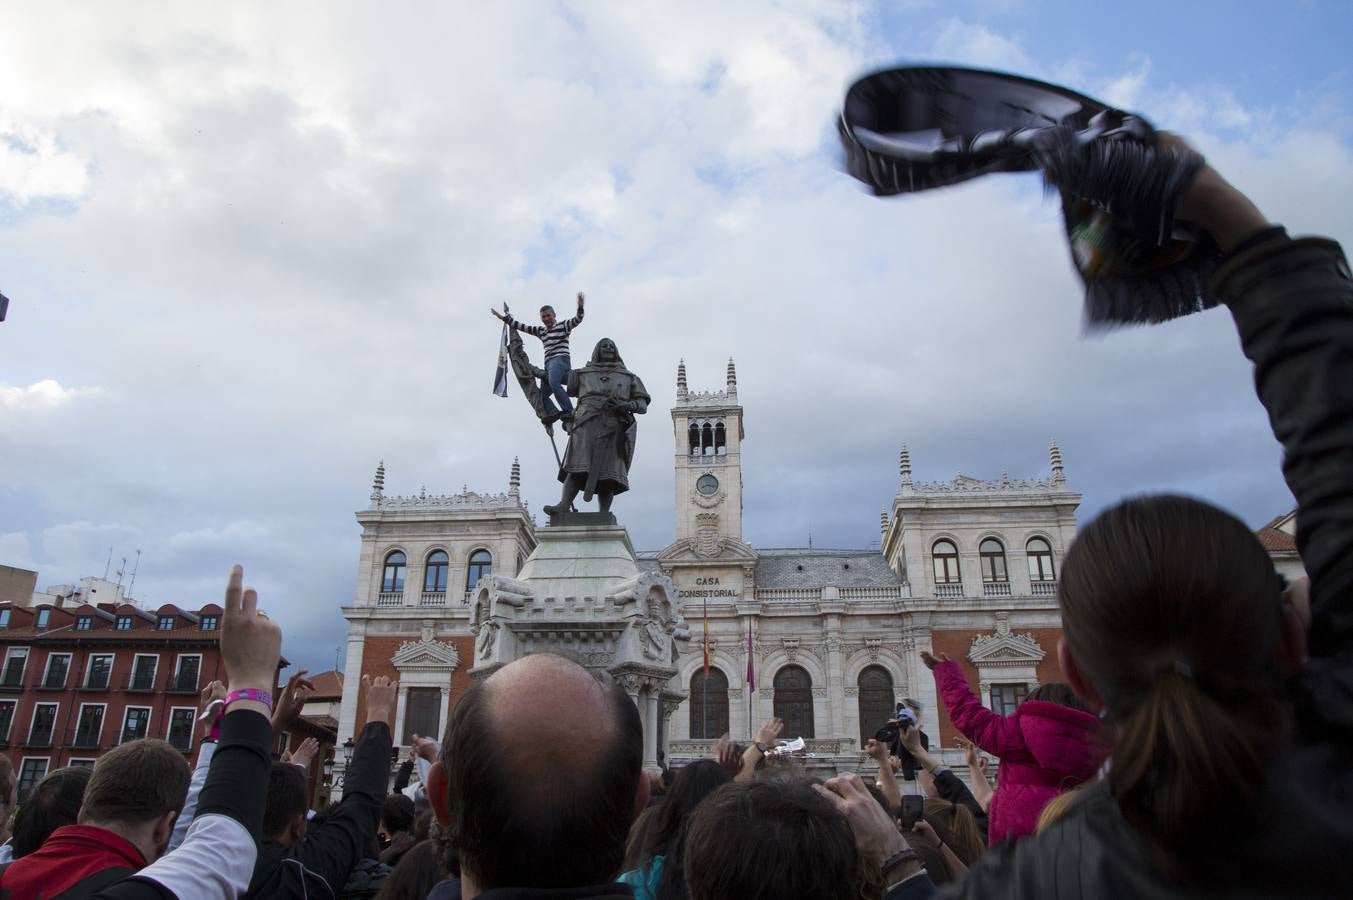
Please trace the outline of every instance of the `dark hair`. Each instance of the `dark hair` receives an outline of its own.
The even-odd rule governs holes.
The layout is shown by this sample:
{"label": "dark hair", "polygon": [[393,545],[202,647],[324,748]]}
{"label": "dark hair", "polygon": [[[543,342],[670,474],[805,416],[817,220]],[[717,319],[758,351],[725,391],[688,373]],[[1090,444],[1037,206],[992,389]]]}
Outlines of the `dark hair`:
{"label": "dark hair", "polygon": [[[451,717],[442,751],[451,811],[448,837],[459,856],[461,866],[482,887],[556,887],[585,886],[613,880],[620,870],[628,831],[634,818],[642,763],[643,730],[636,705],[616,683],[599,684],[613,721],[608,746],[598,746],[585,763],[586,768],[566,775],[541,765],[529,770],[512,765],[490,720],[489,699],[493,677],[473,684],[462,696]],[[548,655],[586,674],[585,668],[558,655]]]}
{"label": "dark hair", "polygon": [[433,820],[433,812],[429,809],[419,814],[414,821],[412,833],[416,841],[422,841],[428,839],[430,835],[431,824]]}
{"label": "dark hair", "polygon": [[542,313],[547,310],[551,312],[555,312],[554,307],[550,305],[543,305],[538,312]]}
{"label": "dark hair", "polygon": [[79,817],[79,822],[141,824],[169,812],[180,813],[185,802],[192,774],[181,752],[164,740],[145,738],[124,743],[97,759],[85,791]]}
{"label": "dark hair", "polygon": [[961,804],[938,798],[926,798],[923,803],[925,819],[935,831],[940,840],[968,867],[973,866],[987,850],[986,841],[970,809]]}
{"label": "dark hair", "polygon": [[1049,702],[1088,713],[1092,712],[1084,702],[1067,683],[1060,682],[1051,682],[1037,687],[1026,695],[1024,702],[1035,701]]}
{"label": "dark hair", "polygon": [[1273,663],[1281,628],[1281,582],[1266,551],[1241,520],[1213,506],[1184,496],[1158,496],[1129,500],[1102,513],[1082,530],[1065,557],[1059,591],[1065,641],[1074,661],[1103,700],[1114,740],[1108,784],[1126,818],[1149,838],[1167,866],[1181,868],[1186,848],[1214,858],[1233,831],[1252,819],[1252,803],[1264,781],[1265,746],[1286,722]]}
{"label": "dark hair", "polygon": [[[274,762],[271,769],[263,821],[262,833],[265,839],[275,839],[283,833],[294,818],[307,812],[308,805],[306,776],[300,768],[288,763]],[[326,813],[331,814],[332,810],[326,809]]]}
{"label": "dark hair", "polygon": [[73,766],[56,770],[46,775],[21,803],[16,814],[12,836],[13,857],[18,859],[38,849],[56,828],[76,823],[86,788],[92,775],[92,767]]}
{"label": "dark hair", "polygon": [[660,805],[654,809],[650,823],[642,835],[642,843],[627,852],[626,868],[644,867],[653,857],[660,855],[665,858],[661,877],[655,893],[657,900],[684,900],[686,894],[682,866],[686,830],[692,813],[704,799],[733,778],[714,760],[699,760],[676,770],[671,787]]}
{"label": "dark hair", "polygon": [[684,872],[690,900],[720,900],[732,897],[772,897],[853,900],[858,894],[860,875],[855,840],[847,822],[834,806],[803,781],[790,778],[769,779],[725,784],[700,804],[691,817],[685,848]]}
{"label": "dark hair", "polygon": [[411,831],[415,820],[414,803],[410,798],[402,794],[394,794],[386,797],[381,808],[380,822],[384,824],[387,834]]}
{"label": "dark hair", "polygon": [[407,851],[383,882],[380,890],[375,896],[375,900],[424,900],[436,884],[444,878],[446,873],[441,864],[439,849],[434,841],[425,840],[416,844]]}

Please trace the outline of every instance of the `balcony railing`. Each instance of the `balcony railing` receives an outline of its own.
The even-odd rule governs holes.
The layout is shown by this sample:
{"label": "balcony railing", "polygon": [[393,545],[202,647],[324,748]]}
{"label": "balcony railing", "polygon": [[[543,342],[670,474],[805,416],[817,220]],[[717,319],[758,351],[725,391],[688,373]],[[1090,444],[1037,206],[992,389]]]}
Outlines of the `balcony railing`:
{"label": "balcony railing", "polygon": [[51,746],[52,738],[52,729],[48,729],[39,731],[36,730],[30,734],[26,747],[34,748]]}
{"label": "balcony railing", "polygon": [[6,671],[0,679],[0,689],[17,690],[22,690],[23,686],[22,681],[22,671]]}
{"label": "balcony railing", "polygon": [[1031,582],[1031,595],[1037,597],[1055,597],[1057,592],[1057,583],[1053,580],[1047,580],[1045,581],[1037,581]]}
{"label": "balcony railing", "polygon": [[936,599],[948,599],[961,598],[964,596],[962,583],[936,584],[934,595]]}
{"label": "balcony railing", "polygon": [[475,590],[468,590],[464,592],[464,598],[463,602],[468,605],[473,599],[476,592]]}
{"label": "balcony railing", "polygon": [[377,601],[376,605],[382,607],[390,607],[403,605],[403,591],[399,592],[382,592],[377,595]]}
{"label": "balcony railing", "polygon": [[171,731],[167,739],[171,746],[183,752],[188,752],[191,748],[191,732],[175,732]]}
{"label": "balcony railing", "polygon": [[151,692],[155,690],[155,673],[136,673],[129,679],[126,690],[134,692]]}
{"label": "balcony railing", "polygon": [[174,677],[170,682],[166,689],[168,693],[197,693],[198,689],[198,679],[195,673],[190,677],[184,674],[181,674]]}
{"label": "balcony railing", "polygon": [[420,596],[419,605],[424,607],[433,606],[446,606],[446,592],[433,592],[423,591]]}
{"label": "balcony railing", "polygon": [[110,682],[109,673],[106,672],[101,675],[92,674],[82,685],[82,689],[100,691],[108,689]]}
{"label": "balcony railing", "polygon": [[46,690],[57,690],[64,689],[66,680],[64,673],[60,678],[53,675],[49,675],[40,683],[39,688]]}
{"label": "balcony railing", "polygon": [[74,738],[73,747],[80,749],[90,749],[97,748],[99,741],[99,733],[92,731],[77,731]]}
{"label": "balcony railing", "polygon": [[983,582],[983,597],[1011,597],[1011,588],[1009,582]]}

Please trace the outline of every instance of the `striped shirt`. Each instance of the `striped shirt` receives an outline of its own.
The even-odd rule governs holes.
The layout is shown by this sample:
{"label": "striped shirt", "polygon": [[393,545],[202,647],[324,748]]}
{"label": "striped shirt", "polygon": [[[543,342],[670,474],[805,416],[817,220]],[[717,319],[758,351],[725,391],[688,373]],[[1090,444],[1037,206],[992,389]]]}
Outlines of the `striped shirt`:
{"label": "striped shirt", "polygon": [[569,356],[569,336],[572,330],[580,324],[584,317],[584,308],[579,304],[575,318],[564,321],[557,321],[555,325],[547,329],[542,325],[529,325],[521,323],[508,316],[507,321],[514,329],[531,334],[541,339],[544,347],[544,360]]}

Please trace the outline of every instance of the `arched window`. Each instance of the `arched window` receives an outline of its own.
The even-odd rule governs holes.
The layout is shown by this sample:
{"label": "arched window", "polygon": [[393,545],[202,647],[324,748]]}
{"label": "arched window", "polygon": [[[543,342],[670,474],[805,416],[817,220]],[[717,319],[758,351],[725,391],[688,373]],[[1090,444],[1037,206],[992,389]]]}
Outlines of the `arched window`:
{"label": "arched window", "polygon": [[381,592],[386,593],[397,593],[403,591],[405,575],[407,564],[407,556],[401,551],[393,551],[385,558]]}
{"label": "arched window", "polygon": [[712,455],[714,444],[713,429],[707,421],[702,427],[701,431],[702,439],[702,451],[703,455]]}
{"label": "arched window", "polygon": [[885,669],[877,665],[866,667],[860,674],[857,680],[858,690],[858,706],[861,740],[861,748],[882,727],[891,719],[895,717],[895,703],[892,677]]}
{"label": "arched window", "polygon": [[1041,538],[1036,537],[1029,540],[1026,545],[1029,573],[1031,582],[1049,582],[1055,580],[1052,551],[1048,542]]}
{"label": "arched window", "polygon": [[728,680],[718,668],[711,666],[707,679],[703,668],[697,669],[691,678],[689,687],[690,737],[694,739],[715,739],[729,731],[729,713]]}
{"label": "arched window", "polygon": [[701,450],[700,445],[701,438],[699,425],[691,423],[688,430],[688,438],[691,455],[700,455]]}
{"label": "arched window", "polygon": [[959,570],[959,561],[956,546],[950,541],[941,539],[935,542],[932,547],[932,555],[935,584],[956,584],[962,582]]}
{"label": "arched window", "polygon": [[1008,581],[1005,553],[1003,545],[997,540],[993,538],[987,538],[979,544],[979,553],[983,583],[1002,583]]}
{"label": "arched window", "polygon": [[718,422],[715,427],[714,445],[716,454],[722,454],[726,453],[726,430],[724,422]]}
{"label": "arched window", "polygon": [[449,566],[449,558],[447,553],[441,550],[437,550],[428,555],[425,565],[425,580],[423,589],[425,593],[444,593],[447,588],[447,577]]}
{"label": "arched window", "polygon": [[480,579],[491,574],[492,564],[491,554],[486,550],[481,549],[473,552],[469,558],[468,567],[466,591],[473,591]]}
{"label": "arched window", "polygon": [[773,715],[783,720],[784,726],[782,737],[788,741],[796,737],[814,738],[813,698],[811,676],[802,668],[795,665],[783,666],[775,675],[773,682],[774,697],[773,702]]}

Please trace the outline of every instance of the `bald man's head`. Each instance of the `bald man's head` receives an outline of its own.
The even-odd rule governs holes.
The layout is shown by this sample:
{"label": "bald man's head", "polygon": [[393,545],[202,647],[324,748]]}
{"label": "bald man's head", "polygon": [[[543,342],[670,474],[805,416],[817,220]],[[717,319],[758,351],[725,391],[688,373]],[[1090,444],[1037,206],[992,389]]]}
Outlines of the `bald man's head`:
{"label": "bald man's head", "polygon": [[604,684],[577,663],[548,653],[521,658],[469,689],[456,706],[442,747],[451,815],[450,831],[463,867],[480,887],[565,887],[590,885],[612,880],[619,871],[641,784],[642,728],[636,707],[615,684]]}

